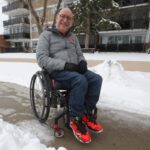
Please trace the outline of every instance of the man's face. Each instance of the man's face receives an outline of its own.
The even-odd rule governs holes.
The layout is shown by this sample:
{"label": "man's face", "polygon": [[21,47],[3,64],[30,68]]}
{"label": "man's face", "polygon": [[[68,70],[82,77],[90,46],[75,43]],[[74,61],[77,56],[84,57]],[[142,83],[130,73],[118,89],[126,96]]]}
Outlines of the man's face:
{"label": "man's face", "polygon": [[62,9],[57,15],[56,20],[56,27],[58,31],[64,34],[68,31],[73,24],[73,14],[70,9],[66,8]]}

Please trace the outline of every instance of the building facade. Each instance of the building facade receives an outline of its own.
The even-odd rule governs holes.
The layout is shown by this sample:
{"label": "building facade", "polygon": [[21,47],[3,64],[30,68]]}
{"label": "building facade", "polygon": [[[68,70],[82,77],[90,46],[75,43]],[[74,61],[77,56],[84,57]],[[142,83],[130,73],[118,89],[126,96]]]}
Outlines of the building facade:
{"label": "building facade", "polygon": [[[99,39],[97,47],[100,51],[143,51],[149,47],[150,47],[150,0],[114,0],[119,3],[120,7],[120,16],[117,21],[121,25],[121,30],[105,31],[99,32]],[[35,20],[28,8],[28,6],[18,0],[4,0],[7,1],[7,5],[2,8],[3,13],[7,14],[10,18],[6,21],[4,21],[4,31],[5,37],[11,44],[10,50],[13,51],[14,49],[20,51],[28,51],[36,49],[38,38],[39,37],[38,30],[36,25]],[[48,0],[47,9],[47,13],[46,17],[45,26],[53,24],[54,15],[57,7],[58,0]],[[32,0],[33,6],[38,14],[39,18],[42,17],[43,9],[43,0]],[[68,5],[76,0],[62,0],[61,7]],[[91,44],[92,46],[92,40],[90,40]]]}
{"label": "building facade", "polygon": [[3,22],[4,27],[4,31],[5,39],[6,39],[10,42],[11,46],[8,50],[9,51],[21,51],[28,50],[30,47],[29,42],[30,44],[30,26],[29,13],[28,6],[21,2],[16,0],[5,0],[7,1],[7,5],[2,8],[2,12],[6,14],[9,18],[8,20]]}
{"label": "building facade", "polygon": [[[7,15],[8,15],[9,19],[8,20],[3,22],[5,39],[10,42],[11,46],[9,49],[9,51],[30,51],[36,48],[39,35],[38,32],[34,17],[31,14],[27,5],[22,2],[18,0],[4,0],[7,1],[7,5],[2,8],[2,12]],[[45,25],[51,25],[53,21],[54,16],[56,9],[58,1],[59,0],[48,0],[47,7],[47,11]],[[43,9],[43,1],[41,0],[32,0],[32,2],[33,6],[37,13],[39,18],[42,17]],[[71,0],[62,0],[61,7],[67,5],[73,1]]]}
{"label": "building facade", "polygon": [[117,30],[109,31],[105,32],[105,31],[99,33],[100,37],[101,37],[100,40],[101,45],[99,45],[99,49],[101,50],[114,51],[144,51],[150,47],[150,0],[116,0],[116,2],[118,2],[120,6],[120,14],[118,20],[119,25],[120,23],[121,29],[122,30]]}

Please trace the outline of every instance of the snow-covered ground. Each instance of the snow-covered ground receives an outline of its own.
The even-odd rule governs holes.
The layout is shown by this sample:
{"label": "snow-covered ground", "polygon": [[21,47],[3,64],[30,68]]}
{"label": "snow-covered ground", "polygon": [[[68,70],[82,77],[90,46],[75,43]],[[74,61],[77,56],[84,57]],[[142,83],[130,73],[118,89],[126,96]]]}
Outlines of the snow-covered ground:
{"label": "snow-covered ground", "polygon": [[[100,64],[90,69],[99,74],[103,77],[103,84],[102,89],[101,96],[97,105],[97,107],[106,107],[118,109],[136,113],[150,116],[150,73],[126,71],[124,69],[117,61],[119,60],[140,61],[150,61],[150,55],[142,53],[96,53],[92,54],[85,54],[86,59],[91,60],[105,60],[103,64]],[[39,139],[30,132],[25,132],[25,130],[15,125],[10,124],[6,122],[1,119],[0,122],[0,150],[6,149],[7,150],[23,150],[51,150],[56,149],[51,147],[47,148],[42,144],[41,144]],[[0,81],[13,82],[24,86],[29,87],[31,77],[36,71],[40,69],[36,63],[26,63],[4,62],[0,62]],[[0,58],[35,58],[35,54],[29,53],[31,54],[25,53],[26,54],[20,53],[19,54],[0,54]],[[66,148],[60,147],[59,150],[65,149]]]}

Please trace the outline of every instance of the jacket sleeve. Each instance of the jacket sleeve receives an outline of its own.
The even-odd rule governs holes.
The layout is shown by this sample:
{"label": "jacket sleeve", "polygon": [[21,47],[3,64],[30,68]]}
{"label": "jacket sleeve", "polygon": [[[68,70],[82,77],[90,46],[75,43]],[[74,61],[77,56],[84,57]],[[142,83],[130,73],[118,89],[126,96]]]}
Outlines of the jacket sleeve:
{"label": "jacket sleeve", "polygon": [[79,41],[77,37],[78,36],[75,36],[76,42],[76,50],[78,57],[78,61],[80,62],[82,60],[86,61],[82,51],[81,48]]}
{"label": "jacket sleeve", "polygon": [[55,59],[50,56],[50,40],[51,32],[47,31],[44,31],[40,36],[38,42],[36,53],[37,62],[40,67],[45,69],[50,73],[57,70],[57,71],[59,70],[63,70],[66,62],[60,59]]}

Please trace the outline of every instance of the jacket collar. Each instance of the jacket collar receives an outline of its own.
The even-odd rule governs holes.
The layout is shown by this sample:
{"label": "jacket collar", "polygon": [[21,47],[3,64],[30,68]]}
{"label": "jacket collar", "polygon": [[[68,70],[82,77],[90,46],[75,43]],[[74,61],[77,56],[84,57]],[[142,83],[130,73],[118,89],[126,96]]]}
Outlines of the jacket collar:
{"label": "jacket collar", "polygon": [[49,27],[45,30],[50,31],[56,34],[61,34],[63,36],[67,36],[71,35],[72,31],[73,31],[74,27],[71,27],[65,35],[58,31],[54,25],[51,27]]}

